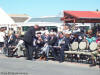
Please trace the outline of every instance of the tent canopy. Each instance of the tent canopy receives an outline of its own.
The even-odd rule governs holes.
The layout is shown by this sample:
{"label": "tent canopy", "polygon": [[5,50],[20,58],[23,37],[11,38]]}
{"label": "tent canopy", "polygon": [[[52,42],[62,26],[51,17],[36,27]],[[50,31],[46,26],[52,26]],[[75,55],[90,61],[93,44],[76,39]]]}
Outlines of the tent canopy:
{"label": "tent canopy", "polygon": [[10,18],[6,12],[5,13],[1,7],[0,10],[0,25],[5,24],[14,24],[15,22]]}

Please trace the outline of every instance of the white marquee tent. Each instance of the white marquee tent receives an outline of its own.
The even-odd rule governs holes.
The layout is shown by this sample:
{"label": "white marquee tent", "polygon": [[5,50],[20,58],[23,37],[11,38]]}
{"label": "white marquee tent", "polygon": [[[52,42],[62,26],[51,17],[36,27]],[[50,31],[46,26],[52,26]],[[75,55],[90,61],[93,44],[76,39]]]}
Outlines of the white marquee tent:
{"label": "white marquee tent", "polygon": [[16,23],[12,20],[14,19],[11,19],[5,11],[4,12],[2,8],[0,8],[0,25],[11,24],[9,25]]}

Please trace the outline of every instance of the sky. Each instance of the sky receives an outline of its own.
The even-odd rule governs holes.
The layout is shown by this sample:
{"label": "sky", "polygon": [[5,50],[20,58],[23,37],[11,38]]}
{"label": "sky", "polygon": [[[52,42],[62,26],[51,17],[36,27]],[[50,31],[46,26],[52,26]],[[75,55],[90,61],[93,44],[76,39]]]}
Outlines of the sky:
{"label": "sky", "polygon": [[96,9],[100,10],[100,0],[0,0],[0,8],[2,8],[6,13],[11,14],[28,14],[30,16],[35,18],[35,17],[50,16],[59,16],[61,13],[61,11],[66,10],[81,11],[96,11]]}

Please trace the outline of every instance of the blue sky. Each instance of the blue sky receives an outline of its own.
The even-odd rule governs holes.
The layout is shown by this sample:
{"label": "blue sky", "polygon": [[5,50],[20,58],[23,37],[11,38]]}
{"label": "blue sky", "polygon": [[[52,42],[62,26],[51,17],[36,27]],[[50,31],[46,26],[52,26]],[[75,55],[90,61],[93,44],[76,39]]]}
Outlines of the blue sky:
{"label": "blue sky", "polygon": [[100,0],[0,0],[0,8],[4,9],[5,12],[9,14],[27,14],[33,17],[49,16],[53,16],[61,14],[60,13],[60,11],[65,10],[72,10],[87,11],[96,11],[94,10],[99,9],[100,11]]}

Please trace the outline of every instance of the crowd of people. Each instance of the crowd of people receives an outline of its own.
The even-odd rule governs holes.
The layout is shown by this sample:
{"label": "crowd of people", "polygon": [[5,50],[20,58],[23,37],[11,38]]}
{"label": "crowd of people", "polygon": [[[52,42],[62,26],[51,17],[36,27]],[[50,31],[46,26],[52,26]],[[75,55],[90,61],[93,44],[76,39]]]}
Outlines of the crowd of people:
{"label": "crowd of people", "polygon": [[[79,27],[74,27],[73,31],[72,29],[71,29],[67,26],[64,27],[63,31],[55,32],[53,30],[49,32],[50,31],[46,32],[42,32],[44,33],[37,31],[39,32],[35,32],[39,29],[39,26],[37,25],[33,25],[35,26],[30,27],[26,33],[25,32],[24,37],[21,38],[21,37],[17,35],[17,37],[15,31],[12,31],[11,34],[7,35],[6,35],[4,31],[6,30],[2,28],[0,28],[0,53],[3,49],[5,54],[8,49],[7,55],[8,54],[12,55],[17,52],[17,57],[20,57],[19,53],[21,53],[18,51],[22,51],[21,50],[20,46],[21,48],[22,43],[24,43],[25,49],[25,56],[27,60],[32,60],[36,59],[41,60],[48,60],[49,56],[51,56],[55,59],[52,60],[56,60],[60,62],[64,62],[64,59],[65,55],[64,51],[69,51],[72,43],[74,42],[78,42],[79,43],[83,41],[88,43],[86,44],[91,44],[92,42],[96,42],[98,44],[98,48],[97,48],[96,52],[93,52],[91,53],[93,64],[95,64],[95,58],[97,54],[100,54],[100,33],[99,31],[95,34],[94,35],[92,30],[88,30],[87,32],[83,32],[85,31],[78,28]],[[12,48],[12,52],[11,50]]]}

